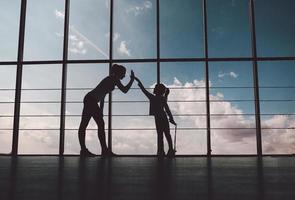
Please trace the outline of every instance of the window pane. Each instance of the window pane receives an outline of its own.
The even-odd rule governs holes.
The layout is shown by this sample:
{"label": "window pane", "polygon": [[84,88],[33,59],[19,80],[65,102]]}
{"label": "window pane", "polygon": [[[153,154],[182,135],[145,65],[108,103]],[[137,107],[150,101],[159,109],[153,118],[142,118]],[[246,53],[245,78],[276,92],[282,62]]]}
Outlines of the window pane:
{"label": "window pane", "polygon": [[294,39],[295,31],[294,13],[295,5],[295,1],[291,0],[278,1],[276,0],[256,0],[255,3],[256,32],[257,38],[257,51],[259,56],[295,56],[295,46],[293,45],[295,42],[295,37]]}
{"label": "window pane", "polygon": [[[22,84],[24,93],[22,93],[23,99],[22,97],[20,116],[19,151],[20,154],[58,154],[59,150],[59,146],[60,106],[60,99],[61,75],[62,69],[61,65],[25,65],[23,68],[23,77]],[[42,96],[42,98],[38,98],[38,96]]]}
{"label": "window pane", "polygon": [[207,8],[208,22],[208,48],[210,57],[246,57],[251,55],[251,37],[250,33],[249,12],[248,0],[222,0],[224,1],[216,0],[209,0]]}
{"label": "window pane", "polygon": [[[113,96],[113,128],[113,149],[115,153],[122,154],[157,154],[156,144],[157,143],[155,126],[153,117],[149,115],[149,102],[147,98],[138,87],[136,82],[134,82],[132,87],[127,94],[122,93],[119,89],[115,89]],[[132,69],[137,77],[140,79],[146,88],[153,88],[156,81],[156,63],[122,63],[127,69],[128,74],[122,82],[125,86],[129,81],[130,70]],[[152,89],[147,89],[151,92],[152,92]]]}
{"label": "window pane", "polygon": [[156,56],[156,0],[150,0],[148,1],[144,0],[115,0],[114,3],[114,23],[113,44],[114,58],[155,58]]}
{"label": "window pane", "polygon": [[294,127],[295,123],[295,87],[294,83],[295,69],[295,61],[276,61],[274,62],[259,62],[258,68],[259,70],[260,92],[260,103],[262,131],[263,147],[263,154],[293,154],[295,151],[294,139],[295,135]]}
{"label": "window pane", "polygon": [[1,1],[0,2],[0,36],[1,40],[0,51],[0,61],[17,61],[18,43],[19,24],[20,6],[20,0],[16,0],[12,1],[8,0],[3,0]]}
{"label": "window pane", "polygon": [[24,58],[26,60],[58,60],[62,59],[63,53],[63,29],[64,19],[63,15],[64,11],[64,1],[57,0],[45,1],[33,0],[27,1],[26,24],[25,35]]}
{"label": "window pane", "polygon": [[160,47],[161,57],[167,58],[168,57],[203,57],[203,33],[202,0],[185,0],[187,1],[179,0],[160,0]]}
{"label": "window pane", "polygon": [[69,34],[69,59],[109,59],[109,31],[110,21],[109,23],[110,15],[109,0],[71,0],[70,7]]}
{"label": "window pane", "polygon": [[[168,103],[177,125],[178,129],[177,135],[178,133],[177,141],[179,142],[177,148],[177,154],[206,154],[207,149],[206,146],[206,113],[205,92],[204,63],[188,62],[183,63],[179,62],[174,63],[161,63],[160,73],[161,77],[161,82],[168,86],[170,89],[170,93],[168,97]],[[171,134],[174,133],[174,126],[170,123],[171,130]]]}
{"label": "window pane", "polygon": [[212,143],[212,154],[256,154],[256,142],[255,115],[253,91],[253,85],[252,62],[213,62],[209,64],[210,96],[210,111]]}
{"label": "window pane", "polygon": [[[80,154],[80,147],[78,139],[78,130],[81,118],[82,111],[83,107],[83,99],[85,95],[99,84],[99,82],[109,74],[109,64],[68,64],[67,81],[67,88],[66,121],[65,151],[66,154]],[[97,126],[92,118],[86,130],[86,144],[90,151],[97,154],[100,153],[100,144],[98,143],[97,132]],[[104,107],[104,117],[106,129],[108,128],[108,97],[106,96]]]}
{"label": "window pane", "polygon": [[0,65],[0,153],[11,153],[12,137],[13,122],[14,108],[15,83],[16,71],[16,66],[10,66]]}

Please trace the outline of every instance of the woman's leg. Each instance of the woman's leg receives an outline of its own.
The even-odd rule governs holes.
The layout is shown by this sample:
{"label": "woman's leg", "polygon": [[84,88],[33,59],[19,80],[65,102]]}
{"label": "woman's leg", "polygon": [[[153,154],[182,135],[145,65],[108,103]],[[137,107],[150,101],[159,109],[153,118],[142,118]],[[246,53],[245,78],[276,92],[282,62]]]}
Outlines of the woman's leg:
{"label": "woman's leg", "polygon": [[87,127],[89,123],[91,116],[89,112],[88,111],[87,106],[88,105],[84,104],[82,115],[81,121],[80,124],[78,133],[80,146],[81,146],[81,150],[86,150],[85,138],[86,130]]}
{"label": "woman's leg", "polygon": [[105,123],[103,119],[102,112],[99,106],[96,103],[96,105],[93,109],[92,117],[93,117],[97,125],[98,129],[98,137],[101,145],[102,151],[102,153],[104,153],[108,151],[107,144],[106,145],[105,128]]}

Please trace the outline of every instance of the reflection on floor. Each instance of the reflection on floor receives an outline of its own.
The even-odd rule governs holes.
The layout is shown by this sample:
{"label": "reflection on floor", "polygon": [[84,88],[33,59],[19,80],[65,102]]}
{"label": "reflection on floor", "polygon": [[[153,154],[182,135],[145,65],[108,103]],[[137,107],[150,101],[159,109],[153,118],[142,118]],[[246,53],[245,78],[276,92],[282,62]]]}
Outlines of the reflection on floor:
{"label": "reflection on floor", "polygon": [[34,156],[20,156],[14,159],[8,156],[0,156],[0,199],[31,200],[36,199],[41,200],[66,199],[77,200],[94,199],[135,200],[148,199],[169,200],[178,199],[182,200],[191,199],[264,199],[268,200],[275,199],[295,199],[295,157],[265,157],[261,160],[255,157],[214,157],[210,159],[203,157],[178,157],[174,159],[164,159],[160,160],[155,157],[118,157],[110,159],[95,158],[81,159],[77,157]]}

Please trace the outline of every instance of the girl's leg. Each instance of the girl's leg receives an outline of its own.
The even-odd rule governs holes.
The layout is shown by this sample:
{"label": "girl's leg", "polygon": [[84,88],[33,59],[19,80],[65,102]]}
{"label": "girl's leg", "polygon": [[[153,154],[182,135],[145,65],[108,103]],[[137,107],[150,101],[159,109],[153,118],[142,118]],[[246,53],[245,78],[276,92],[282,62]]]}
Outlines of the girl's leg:
{"label": "girl's leg", "polygon": [[155,121],[157,133],[157,155],[165,155],[164,148],[163,133],[163,127],[161,118],[157,117],[155,117]]}
{"label": "girl's leg", "polygon": [[167,123],[165,123],[164,131],[165,137],[167,141],[169,148],[169,150],[173,150],[172,140],[170,132],[169,122],[167,120]]}
{"label": "girl's leg", "polygon": [[164,122],[163,120],[164,132],[169,148],[167,155],[168,157],[172,157],[175,156],[175,152],[173,148],[171,134],[170,135],[170,130],[169,123],[167,118],[165,118]]}
{"label": "girl's leg", "polygon": [[157,146],[158,144],[157,152],[158,156],[160,154],[163,154],[164,150],[163,134],[163,131],[159,130],[157,130]]}
{"label": "girl's leg", "polygon": [[89,123],[91,116],[87,110],[85,103],[84,105],[83,111],[82,113],[82,117],[79,128],[78,134],[80,146],[82,151],[86,150],[85,139],[85,135],[86,129]]}

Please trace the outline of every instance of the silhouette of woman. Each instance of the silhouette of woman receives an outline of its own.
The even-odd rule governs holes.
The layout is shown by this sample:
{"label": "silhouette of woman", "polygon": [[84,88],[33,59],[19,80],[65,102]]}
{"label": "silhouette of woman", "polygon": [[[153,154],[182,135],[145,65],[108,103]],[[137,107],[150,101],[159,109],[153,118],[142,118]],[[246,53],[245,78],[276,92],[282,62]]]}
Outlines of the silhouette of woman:
{"label": "silhouette of woman", "polygon": [[150,102],[150,108],[149,115],[153,115],[155,119],[156,128],[157,132],[157,140],[158,146],[157,155],[161,157],[165,155],[163,137],[163,132],[165,136],[169,147],[169,149],[167,155],[169,157],[175,156],[175,152],[172,145],[172,139],[171,139],[169,123],[167,118],[167,114],[169,116],[169,120],[172,124],[176,125],[176,122],[174,120],[168,105],[167,102],[167,98],[169,93],[169,89],[167,88],[162,84],[156,84],[155,88],[154,89],[153,94],[149,93],[144,87],[140,80],[136,77],[135,78],[135,79],[138,83],[138,85],[141,89],[144,94],[146,95]]}
{"label": "silhouette of woman", "polygon": [[[106,144],[105,133],[105,123],[103,119],[103,115],[104,99],[106,95],[113,90],[117,86],[123,93],[127,93],[133,83],[134,79],[134,73],[131,69],[131,74],[129,83],[125,87],[120,80],[124,78],[126,73],[126,68],[121,65],[114,64],[111,68],[111,74],[105,78],[91,91],[85,95],[83,102],[84,106],[83,107],[81,123],[80,123],[78,135],[79,135],[79,142],[81,147],[80,156],[91,157],[96,155],[92,153],[86,148],[85,141],[85,133],[91,117],[93,117],[98,127],[98,136],[101,146],[102,150],[101,156],[110,156],[114,155],[112,151],[108,148]],[[101,102],[99,107],[98,102]]]}

